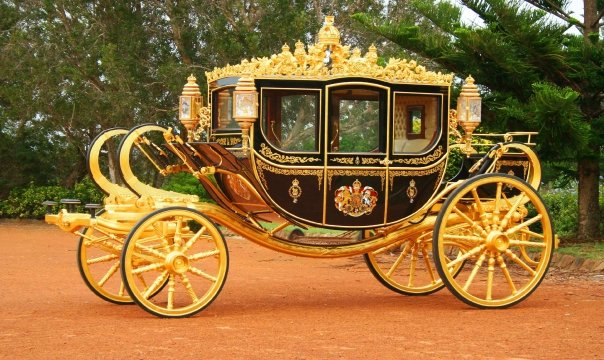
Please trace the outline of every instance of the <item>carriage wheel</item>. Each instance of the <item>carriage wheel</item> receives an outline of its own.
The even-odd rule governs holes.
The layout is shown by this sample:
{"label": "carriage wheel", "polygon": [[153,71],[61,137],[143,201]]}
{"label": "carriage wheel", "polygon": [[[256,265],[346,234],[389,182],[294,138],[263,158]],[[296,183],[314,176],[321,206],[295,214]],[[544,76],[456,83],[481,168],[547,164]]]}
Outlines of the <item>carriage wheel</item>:
{"label": "carriage wheel", "polygon": [[[228,268],[228,255],[226,243],[217,227],[207,218],[197,211],[182,207],[173,207],[154,211],[139,221],[130,233],[124,246],[121,269],[128,293],[137,304],[150,313],[162,317],[185,317],[193,315],[209,305],[219,293],[226,279]],[[168,286],[160,288],[166,281]],[[152,297],[153,292],[158,293]]]}
{"label": "carriage wheel", "polygon": [[[398,293],[406,295],[428,295],[442,289],[444,285],[439,276],[434,265],[432,250],[432,232],[426,232],[417,237],[404,239],[364,255],[365,262],[376,279],[386,287]],[[463,263],[459,264],[451,270],[455,273],[459,271]],[[465,226],[461,226],[459,231],[463,231]],[[453,251],[459,249],[449,249]]]}
{"label": "carriage wheel", "polygon": [[[92,292],[102,299],[117,304],[129,304],[133,303],[126,290],[119,271],[120,263],[120,257],[123,245],[123,237],[119,235],[104,233],[93,227],[84,228],[78,244],[77,259],[79,271],[85,283]],[[101,213],[96,216],[102,216]]]}
{"label": "carriage wheel", "polygon": [[[481,308],[501,308],[511,306],[525,299],[535,290],[542,280],[549,266],[554,246],[553,230],[549,214],[541,198],[531,186],[521,179],[505,174],[485,174],[471,178],[450,194],[438,216],[434,230],[434,256],[437,270],[447,287],[456,297],[470,305]],[[452,224],[464,223],[471,230],[469,234],[459,235]],[[452,276],[450,270],[464,261],[464,266],[456,277]],[[451,248],[458,248],[457,256],[451,256]]]}

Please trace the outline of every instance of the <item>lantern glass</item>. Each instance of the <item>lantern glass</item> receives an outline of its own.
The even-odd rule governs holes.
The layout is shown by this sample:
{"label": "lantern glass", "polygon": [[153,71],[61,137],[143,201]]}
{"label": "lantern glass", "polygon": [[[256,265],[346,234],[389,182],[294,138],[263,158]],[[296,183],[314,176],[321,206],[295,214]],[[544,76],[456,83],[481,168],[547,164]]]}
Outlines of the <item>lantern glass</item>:
{"label": "lantern glass", "polygon": [[469,112],[468,117],[468,121],[478,123],[482,122],[481,121],[481,98],[468,98]]}
{"label": "lantern glass", "polygon": [[459,98],[458,96],[457,113],[457,119],[462,122],[467,121],[466,114],[467,102],[468,98],[464,96],[460,96]]}
{"label": "lantern glass", "polygon": [[180,120],[188,120],[192,119],[192,97],[190,96],[181,96],[180,98],[179,115]]}
{"label": "lantern glass", "polygon": [[233,110],[234,118],[257,118],[257,108],[256,104],[257,92],[243,92],[235,91],[234,94]]}

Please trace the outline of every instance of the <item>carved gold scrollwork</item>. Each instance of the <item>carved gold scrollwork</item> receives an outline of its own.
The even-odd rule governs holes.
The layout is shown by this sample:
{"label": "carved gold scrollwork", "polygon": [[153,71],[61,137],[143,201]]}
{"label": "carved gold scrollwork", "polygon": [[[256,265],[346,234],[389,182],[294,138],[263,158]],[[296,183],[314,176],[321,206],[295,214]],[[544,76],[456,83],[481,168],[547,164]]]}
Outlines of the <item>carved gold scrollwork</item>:
{"label": "carved gold scrollwork", "polygon": [[316,161],[320,161],[320,158],[308,157],[304,157],[283,155],[274,153],[272,151],[266,144],[262,143],[261,146],[260,153],[265,157],[274,161],[282,163],[287,163],[294,164],[311,162]]}
{"label": "carved gold scrollwork", "polygon": [[351,157],[346,158],[342,157],[344,158],[331,158],[330,160],[338,163],[348,165],[352,165],[354,161],[355,160]]}
{"label": "carved gold scrollwork", "polygon": [[282,175],[301,176],[316,176],[318,181],[318,186],[319,192],[321,189],[321,185],[323,181],[323,169],[284,169],[275,167],[265,163],[259,159],[256,159],[256,168],[260,179],[263,185],[268,189],[269,187],[264,174],[264,170],[270,172],[274,174]]}
{"label": "carved gold scrollwork", "polygon": [[[524,178],[526,178],[529,167],[530,166],[529,161],[523,160],[498,160],[495,167],[495,172],[500,172],[501,167],[503,166],[507,166],[522,167],[523,169],[523,174]],[[512,171],[512,175],[515,175],[512,170],[509,171]]]}
{"label": "carved gold scrollwork", "polygon": [[240,144],[242,141],[243,140],[239,137],[220,137],[215,140],[218,144],[219,144],[223,146],[234,146]]}
{"label": "carved gold scrollwork", "polygon": [[428,155],[421,158],[401,159],[393,160],[393,162],[397,164],[414,165],[424,165],[434,161],[442,158],[443,152],[443,148],[440,144],[433,153]]}
{"label": "carved gold scrollwork", "polygon": [[414,60],[390,58],[384,66],[378,64],[378,55],[376,47],[372,45],[363,56],[358,48],[350,51],[350,47],[342,45],[339,37],[325,34],[339,33],[333,24],[333,19],[327,19],[318,36],[318,43],[309,45],[305,50],[304,45],[298,41],[295,45],[295,50],[293,55],[288,44],[282,45],[282,52],[268,57],[245,59],[239,64],[216,68],[212,71],[206,72],[207,82],[212,82],[221,78],[247,74],[255,78],[277,78],[326,79],[353,76],[368,77],[396,83],[406,83],[449,86],[453,79],[453,74],[445,74],[428,71]]}
{"label": "carved gold scrollwork", "polygon": [[362,164],[365,165],[379,164],[381,160],[382,159],[376,158],[363,158],[362,160]]}

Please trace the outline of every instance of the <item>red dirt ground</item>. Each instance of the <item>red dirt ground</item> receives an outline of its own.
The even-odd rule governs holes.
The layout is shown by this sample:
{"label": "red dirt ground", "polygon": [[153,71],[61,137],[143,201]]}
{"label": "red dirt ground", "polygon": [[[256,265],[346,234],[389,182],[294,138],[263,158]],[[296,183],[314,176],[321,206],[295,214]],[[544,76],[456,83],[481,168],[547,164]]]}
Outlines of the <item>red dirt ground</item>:
{"label": "red dirt ground", "polygon": [[194,317],[185,319],[158,319],[134,305],[120,306],[104,302],[91,293],[80,278],[75,260],[77,237],[40,222],[1,221],[0,226],[0,250],[5,261],[0,276],[1,293],[0,300],[0,359],[164,359],[168,358],[191,359],[374,359],[438,358],[469,359],[594,359],[604,357],[604,281],[601,275],[570,276],[552,270],[537,291],[523,303],[506,310],[475,310],[459,301],[445,289],[428,297],[408,297],[391,292],[375,280],[360,258],[318,260],[293,257],[268,250],[238,238],[227,239],[231,257],[229,275],[225,287],[214,303]]}

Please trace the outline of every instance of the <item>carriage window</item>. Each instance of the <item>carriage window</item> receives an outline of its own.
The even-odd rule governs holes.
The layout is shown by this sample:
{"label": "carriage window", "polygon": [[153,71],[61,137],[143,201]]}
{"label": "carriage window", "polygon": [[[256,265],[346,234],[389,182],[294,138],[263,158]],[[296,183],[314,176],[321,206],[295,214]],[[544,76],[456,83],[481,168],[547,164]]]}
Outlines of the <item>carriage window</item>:
{"label": "carriage window", "polygon": [[436,139],[437,135],[439,115],[439,102],[440,96],[424,95],[413,95],[401,93],[395,93],[394,100],[393,148],[394,153],[415,153],[424,151],[430,147]]}
{"label": "carriage window", "polygon": [[263,117],[263,131],[269,142],[274,146],[285,151],[317,151],[318,147],[318,138],[317,133],[319,126],[319,113],[320,109],[319,102],[320,92],[311,90],[271,90],[267,89],[262,91]]}
{"label": "carriage window", "polygon": [[234,86],[213,92],[213,110],[213,129],[226,129],[239,130],[240,126],[239,125],[232,116],[232,97]]}
{"label": "carriage window", "polygon": [[335,90],[331,92],[330,101],[330,122],[332,127],[330,135],[331,139],[331,151],[338,152],[372,152],[379,151],[380,147],[379,131],[380,127],[380,118],[383,117],[385,107],[382,103],[385,97],[380,95],[380,91],[372,90],[362,88],[360,89],[347,89]]}

